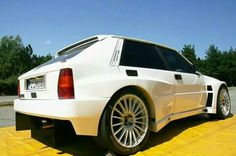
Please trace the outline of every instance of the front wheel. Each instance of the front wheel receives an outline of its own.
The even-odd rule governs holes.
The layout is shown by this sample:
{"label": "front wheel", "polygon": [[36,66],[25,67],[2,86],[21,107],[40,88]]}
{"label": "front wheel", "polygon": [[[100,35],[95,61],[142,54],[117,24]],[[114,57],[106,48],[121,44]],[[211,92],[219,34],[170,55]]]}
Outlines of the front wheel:
{"label": "front wheel", "polygon": [[103,115],[100,127],[101,127],[100,132],[101,138],[104,142],[106,146],[117,153],[122,155],[126,155],[135,153],[141,149],[146,143],[148,138],[149,132],[149,123],[148,110],[145,104],[145,100],[142,95],[137,92],[124,91],[118,95],[112,98],[107,107]]}
{"label": "front wheel", "polygon": [[231,104],[230,97],[228,91],[226,87],[222,86],[222,88],[221,86],[218,93],[217,104],[217,112],[216,116],[219,118],[224,119],[228,117],[229,117],[231,109]]}

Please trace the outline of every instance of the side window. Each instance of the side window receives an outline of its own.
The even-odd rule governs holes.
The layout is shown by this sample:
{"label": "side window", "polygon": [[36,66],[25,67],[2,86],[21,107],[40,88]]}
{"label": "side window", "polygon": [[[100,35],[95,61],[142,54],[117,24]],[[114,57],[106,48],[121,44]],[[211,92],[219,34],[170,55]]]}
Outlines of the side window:
{"label": "side window", "polygon": [[171,69],[171,70],[181,72],[193,73],[193,68],[191,64],[181,56],[178,52],[168,49],[160,47],[158,47],[158,48],[163,56],[165,58]]}
{"label": "side window", "polygon": [[121,58],[120,65],[136,67],[150,68],[157,69],[166,69],[164,64],[159,54],[154,45],[137,42],[128,40],[124,40],[124,41]]}

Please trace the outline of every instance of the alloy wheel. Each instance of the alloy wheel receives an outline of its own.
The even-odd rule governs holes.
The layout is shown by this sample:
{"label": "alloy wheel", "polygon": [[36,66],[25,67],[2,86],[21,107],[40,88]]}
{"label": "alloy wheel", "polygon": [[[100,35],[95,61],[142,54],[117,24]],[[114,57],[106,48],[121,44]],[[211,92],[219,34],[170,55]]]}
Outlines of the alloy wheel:
{"label": "alloy wheel", "polygon": [[147,109],[144,103],[139,97],[135,95],[129,94],[130,95],[125,95],[123,96],[117,101],[112,109],[111,117],[110,122],[111,126],[112,134],[116,141],[122,146],[126,148],[131,148],[136,146],[140,144],[145,137],[148,130],[148,114]]}

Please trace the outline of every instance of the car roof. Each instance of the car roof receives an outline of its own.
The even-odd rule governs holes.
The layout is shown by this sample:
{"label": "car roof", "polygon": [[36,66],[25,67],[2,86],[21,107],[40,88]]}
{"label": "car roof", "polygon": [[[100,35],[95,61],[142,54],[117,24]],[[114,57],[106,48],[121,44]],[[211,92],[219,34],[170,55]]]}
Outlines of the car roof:
{"label": "car roof", "polygon": [[149,44],[157,45],[158,46],[172,50],[177,51],[177,50],[161,44],[157,44],[157,43],[145,40],[129,37],[116,35],[94,35],[96,36],[92,36],[88,38],[86,38],[84,39],[69,45],[63,48],[58,51],[57,50],[57,55],[61,55],[59,54],[62,53],[71,49],[75,47],[89,43],[98,41],[102,40],[106,38],[117,38],[130,40],[134,41],[141,42]]}
{"label": "car roof", "polygon": [[164,48],[170,49],[176,51],[178,51],[176,49],[168,47],[168,46],[154,42],[141,39],[130,37],[123,36],[113,35],[109,35],[112,37],[124,39],[135,41],[144,43],[156,45]]}

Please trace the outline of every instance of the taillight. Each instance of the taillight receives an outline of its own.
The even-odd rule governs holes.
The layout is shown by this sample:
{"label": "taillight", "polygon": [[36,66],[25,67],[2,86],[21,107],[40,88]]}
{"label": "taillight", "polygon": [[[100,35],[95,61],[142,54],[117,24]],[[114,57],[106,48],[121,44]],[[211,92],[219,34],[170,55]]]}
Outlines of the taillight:
{"label": "taillight", "polygon": [[73,78],[73,74],[72,69],[68,68],[64,68],[66,69],[61,69],[60,72],[58,83],[58,98],[61,99],[73,99],[74,97],[74,89]]}
{"label": "taillight", "polygon": [[18,86],[17,91],[19,99],[20,97],[20,81],[18,79]]}

